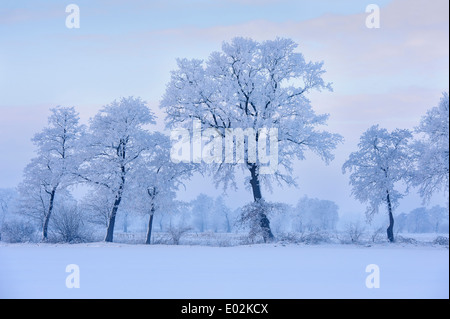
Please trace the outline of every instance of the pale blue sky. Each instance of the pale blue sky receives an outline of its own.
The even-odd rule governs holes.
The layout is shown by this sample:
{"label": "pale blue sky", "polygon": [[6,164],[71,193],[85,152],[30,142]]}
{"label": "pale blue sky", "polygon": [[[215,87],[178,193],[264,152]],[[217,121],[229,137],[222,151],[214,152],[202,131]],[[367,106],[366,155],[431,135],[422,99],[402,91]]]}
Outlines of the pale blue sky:
{"label": "pale blue sky", "polygon": [[[151,96],[158,99],[164,89],[170,70],[174,65],[175,57],[195,56],[203,57],[213,50],[217,50],[224,39],[218,37],[211,41],[200,40],[193,46],[177,45],[178,36],[164,33],[185,28],[207,29],[222,26],[233,26],[253,21],[263,21],[276,23],[297,22],[332,14],[345,15],[365,12],[365,3],[360,0],[344,1],[251,1],[75,1],[81,11],[81,29],[67,29],[64,22],[66,17],[65,6],[71,2],[55,1],[3,1],[0,5],[0,36],[2,43],[0,53],[2,69],[1,104],[14,105],[32,104],[39,100],[47,104],[55,97],[66,103],[77,103],[72,97],[75,89],[84,93],[86,99],[92,102],[105,103],[102,93],[112,92],[114,97],[120,94],[148,92],[148,87],[152,85],[158,92]],[[378,5],[384,5],[390,1],[382,0]]]}
{"label": "pale blue sky", "polygon": [[[345,136],[346,142],[336,150],[336,160],[329,166],[325,166],[314,155],[296,166],[300,189],[275,189],[270,198],[293,203],[304,194],[334,201],[345,211],[360,211],[362,207],[349,197],[348,176],[342,176],[340,167],[350,152],[354,150],[360,134],[374,123],[391,129],[396,127],[412,128],[426,111],[437,104],[442,91],[448,91],[448,0],[334,1],[260,0],[126,1],[122,0],[98,1],[20,1],[2,0],[0,6],[0,149],[7,150],[0,158],[0,187],[14,187],[21,180],[22,170],[34,154],[30,138],[45,125],[49,108],[58,105],[74,105],[85,123],[102,106],[121,96],[135,95],[147,100],[153,111],[162,117],[158,105],[177,57],[206,58],[212,50],[220,50],[221,43],[235,36],[247,36],[258,40],[271,39],[277,36],[294,38],[307,59],[325,61],[326,80],[334,82],[335,93],[312,94],[311,99],[316,111],[330,113],[329,129]],[[381,29],[365,28],[365,8],[370,2],[381,6]],[[76,3],[80,9],[80,29],[66,29],[65,5]],[[217,194],[205,180],[196,177],[189,190],[179,196],[188,199],[201,192]],[[233,203],[239,206],[252,198],[249,192],[241,191],[233,195]],[[411,195],[403,202],[401,209],[408,210],[420,204],[417,196]]]}

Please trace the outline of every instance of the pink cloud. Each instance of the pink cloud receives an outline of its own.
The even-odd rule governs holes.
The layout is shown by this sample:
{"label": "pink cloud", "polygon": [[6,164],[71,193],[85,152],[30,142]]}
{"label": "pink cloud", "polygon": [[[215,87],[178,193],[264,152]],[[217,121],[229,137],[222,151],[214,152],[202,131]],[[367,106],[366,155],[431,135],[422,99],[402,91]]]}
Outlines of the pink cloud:
{"label": "pink cloud", "polygon": [[1,13],[0,16],[0,24],[6,25],[11,24],[16,24],[30,22],[45,20],[60,17],[66,14],[64,10],[65,6],[61,5],[60,8],[54,7],[45,9],[41,8],[23,8]]}
{"label": "pink cloud", "polygon": [[300,43],[300,49],[308,57],[314,60],[325,60],[330,72],[349,77],[356,76],[366,76],[368,72],[372,75],[380,75],[387,76],[407,72],[412,72],[417,76],[423,73],[439,72],[443,69],[448,69],[449,42],[448,17],[449,2],[445,0],[426,1],[422,0],[395,0],[381,10],[381,29],[368,29],[365,25],[366,13],[347,15],[326,15],[314,19],[297,22],[285,22],[279,23],[262,20],[247,22],[239,25],[219,26],[208,28],[187,28],[159,30],[146,33],[145,37],[152,38],[164,37],[166,41],[176,41],[187,42],[199,45],[206,43],[218,43],[229,40],[236,36],[242,36],[251,37],[257,40],[271,39],[277,36],[290,37]]}

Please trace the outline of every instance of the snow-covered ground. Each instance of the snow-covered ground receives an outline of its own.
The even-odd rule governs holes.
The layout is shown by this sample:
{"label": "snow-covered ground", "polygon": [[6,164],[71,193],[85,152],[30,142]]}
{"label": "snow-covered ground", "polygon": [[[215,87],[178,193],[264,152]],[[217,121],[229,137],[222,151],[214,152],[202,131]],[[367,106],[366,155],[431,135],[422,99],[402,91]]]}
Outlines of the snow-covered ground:
{"label": "snow-covered ground", "polygon": [[[284,245],[277,244],[225,247],[110,244],[97,243],[70,245],[48,244],[0,244],[0,298],[296,298],[449,298],[449,247],[402,245],[374,245],[370,247],[349,245]],[[378,265],[380,272],[380,288],[366,288],[366,267],[369,263]],[[79,265],[80,288],[66,288],[66,279],[70,274],[65,269],[68,264]]]}

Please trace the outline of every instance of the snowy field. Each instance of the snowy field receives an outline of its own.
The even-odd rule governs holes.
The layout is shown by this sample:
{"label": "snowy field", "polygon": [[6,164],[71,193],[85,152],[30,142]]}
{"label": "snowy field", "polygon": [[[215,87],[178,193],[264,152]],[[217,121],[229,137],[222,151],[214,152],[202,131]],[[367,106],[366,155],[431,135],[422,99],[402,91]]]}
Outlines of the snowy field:
{"label": "snowy field", "polygon": [[[96,243],[71,245],[55,244],[0,244],[0,298],[290,298],[294,299],[307,298],[449,298],[449,247],[404,245],[375,245],[371,246],[341,245],[284,245],[276,244],[221,247],[153,245],[137,245]],[[378,265],[380,272],[380,288],[366,288],[366,267],[369,263]],[[66,279],[69,274],[65,271],[68,264],[79,265],[80,288],[66,288]]]}

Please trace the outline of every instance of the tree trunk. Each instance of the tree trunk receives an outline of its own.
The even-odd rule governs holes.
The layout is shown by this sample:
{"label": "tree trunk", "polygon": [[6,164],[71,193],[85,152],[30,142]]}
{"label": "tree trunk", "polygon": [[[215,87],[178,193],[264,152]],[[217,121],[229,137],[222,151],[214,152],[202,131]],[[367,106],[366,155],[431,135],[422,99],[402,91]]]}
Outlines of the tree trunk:
{"label": "tree trunk", "polygon": [[125,184],[125,167],[121,165],[121,173],[122,171],[121,179],[121,183],[117,192],[114,203],[109,220],[106,237],[105,238],[105,242],[113,242],[113,236],[115,224],[116,215],[122,198],[124,186]]}
{"label": "tree trunk", "polygon": [[252,187],[253,197],[254,197],[254,201],[258,201],[258,200],[262,199],[262,197],[260,185],[258,176],[256,170],[257,170],[257,166],[255,164],[251,164],[250,168],[249,169],[251,174],[251,178],[250,183]]}
{"label": "tree trunk", "polygon": [[152,229],[153,219],[155,208],[153,204],[152,203],[151,210],[149,220],[147,233],[146,240],[145,244],[151,244],[151,237]]}
{"label": "tree trunk", "polygon": [[47,212],[44,217],[43,228],[42,237],[42,241],[46,241],[48,238],[48,227],[50,218],[53,210],[54,204],[54,200],[56,191],[56,187],[54,187],[51,192],[50,195],[49,206]]}
{"label": "tree trunk", "polygon": [[113,242],[113,237],[115,222],[116,216],[122,197],[122,193],[120,190],[119,192],[116,196],[109,220],[106,237],[105,236],[105,241],[108,242]]}
{"label": "tree trunk", "polygon": [[[261,189],[257,171],[257,164],[248,164],[251,175],[250,183],[252,187],[253,196],[255,202],[262,199]],[[260,218],[259,222],[262,230],[264,242],[269,242],[273,240],[274,236],[271,231],[270,224],[269,220],[264,212],[260,212]]]}
{"label": "tree trunk", "polygon": [[387,199],[389,218],[389,225],[387,229],[387,235],[388,239],[390,242],[394,242],[394,234],[393,230],[394,224],[394,220],[393,215],[392,208],[389,191],[387,191]]}

